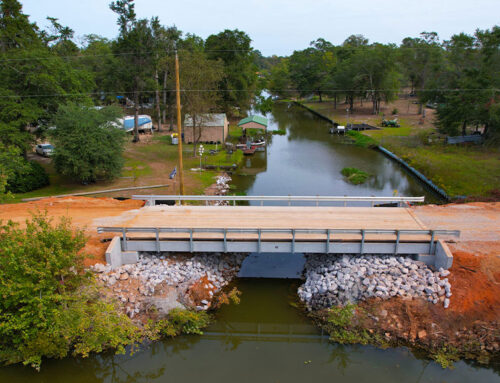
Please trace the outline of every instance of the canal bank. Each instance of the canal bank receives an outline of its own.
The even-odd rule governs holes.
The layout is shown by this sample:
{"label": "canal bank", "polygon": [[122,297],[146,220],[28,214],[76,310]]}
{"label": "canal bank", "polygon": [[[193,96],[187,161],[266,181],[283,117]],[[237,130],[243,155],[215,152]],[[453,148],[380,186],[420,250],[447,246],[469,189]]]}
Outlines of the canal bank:
{"label": "canal bank", "polygon": [[[398,100],[393,103],[389,103],[385,109],[385,117],[392,110],[399,110],[399,114],[389,118],[399,118],[400,128],[384,128],[380,130],[368,130],[353,137],[358,145],[379,145],[392,152],[399,158],[422,174],[440,188],[444,190],[451,200],[468,201],[497,201],[500,187],[500,180],[497,176],[500,172],[500,163],[497,145],[446,145],[445,136],[437,131],[433,123],[434,110],[427,109],[427,118],[423,119],[418,113],[407,111],[403,100]],[[336,108],[332,102],[326,101],[322,103],[316,102],[300,102],[306,108],[334,121],[341,121],[343,126],[346,120],[344,108]],[[349,120],[356,122],[362,122],[380,127],[381,117],[373,114],[361,105],[356,107],[355,112],[350,115]]]}
{"label": "canal bank", "polygon": [[[389,158],[400,164],[404,168],[412,175],[418,179],[430,189],[441,197],[444,201],[448,201],[451,199],[444,190],[436,185],[429,179],[424,175],[395,154],[387,149],[380,145],[376,145],[375,148],[377,149]],[[296,101],[293,103],[305,109],[319,117],[329,122],[333,125],[337,123],[328,117],[311,108],[300,102]]]}
{"label": "canal bank", "polygon": [[69,381],[77,383],[101,383],[192,382],[201,381],[210,383],[231,382],[236,379],[242,382],[272,382],[281,381],[302,383],[307,381],[372,382],[387,383],[418,380],[428,382],[452,381],[456,383],[489,383],[499,381],[500,365],[481,367],[471,362],[458,361],[453,370],[443,368],[405,347],[382,349],[370,346],[346,345],[330,342],[326,333],[314,326],[297,305],[296,294],[300,281],[269,279],[239,279],[238,288],[242,292],[240,305],[225,306],[216,312],[212,325],[205,329],[203,336],[184,336],[142,345],[134,355],[114,355],[108,353],[83,359],[79,358],[68,358],[61,360],[47,360],[39,373],[17,365],[0,369],[0,380],[12,383],[39,382],[63,383]]}

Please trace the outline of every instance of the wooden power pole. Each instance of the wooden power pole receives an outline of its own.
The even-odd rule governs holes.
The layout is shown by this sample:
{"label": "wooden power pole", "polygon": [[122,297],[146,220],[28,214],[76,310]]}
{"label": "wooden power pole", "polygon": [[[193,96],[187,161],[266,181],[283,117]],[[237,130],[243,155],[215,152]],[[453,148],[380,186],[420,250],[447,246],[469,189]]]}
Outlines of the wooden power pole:
{"label": "wooden power pole", "polygon": [[180,191],[180,195],[184,195],[184,186],[183,167],[182,132],[181,109],[180,87],[179,64],[177,50],[175,52],[175,58],[176,80],[176,90],[177,112],[178,141],[179,171]]}

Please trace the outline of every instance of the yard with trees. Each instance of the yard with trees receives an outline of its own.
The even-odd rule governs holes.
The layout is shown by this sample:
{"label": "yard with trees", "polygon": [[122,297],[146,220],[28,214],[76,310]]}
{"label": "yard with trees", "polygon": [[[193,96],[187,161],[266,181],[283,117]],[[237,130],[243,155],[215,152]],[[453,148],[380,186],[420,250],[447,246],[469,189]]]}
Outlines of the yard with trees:
{"label": "yard with trees", "polygon": [[[177,49],[181,64],[183,114],[201,114],[209,112],[224,111],[238,115],[249,106],[257,89],[257,68],[250,37],[240,30],[229,30],[210,36],[205,40],[191,33],[184,33],[173,26],[164,26],[157,17],[137,18],[134,0],[119,0],[111,2],[110,7],[116,15],[120,33],[112,40],[93,34],[85,36],[82,43],[77,44],[73,31],[54,18],[47,17],[51,26],[45,30],[30,22],[18,0],[7,0],[0,3],[0,73],[2,80],[0,87],[0,141],[5,155],[0,158],[1,195],[4,199],[6,192],[21,193],[25,196],[51,194],[83,190],[81,183],[99,183],[103,187],[127,187],[126,179],[132,179],[132,186],[136,186],[137,177],[146,174],[151,163],[141,163],[139,157],[131,158],[136,152],[116,129],[103,129],[105,125],[99,115],[115,119],[129,113],[136,116],[132,143],[141,140],[138,130],[137,117],[140,113],[152,114],[157,131],[175,129],[175,82],[174,56]],[[55,146],[53,161],[41,161],[41,167],[31,162],[34,144],[53,139]],[[119,106],[118,97],[122,100],[121,112],[115,111],[113,115],[92,111],[91,106]],[[205,186],[209,179],[196,174],[189,182],[193,191]],[[155,168],[174,168],[176,159],[164,158]],[[53,184],[39,192],[33,191],[47,184],[49,177]]]}

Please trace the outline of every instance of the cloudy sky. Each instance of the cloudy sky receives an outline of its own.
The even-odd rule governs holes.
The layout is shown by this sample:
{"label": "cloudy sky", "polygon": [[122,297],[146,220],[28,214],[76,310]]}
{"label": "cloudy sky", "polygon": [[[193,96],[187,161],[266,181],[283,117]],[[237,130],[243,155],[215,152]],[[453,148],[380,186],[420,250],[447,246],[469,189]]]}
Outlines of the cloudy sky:
{"label": "cloudy sky", "polygon": [[[437,31],[443,40],[459,32],[473,33],[477,28],[486,29],[500,23],[500,0],[356,0],[245,0],[136,0],[136,10],[140,18],[159,16],[164,25],[176,25],[181,31],[193,33],[205,38],[209,35],[227,29],[239,29],[247,32],[253,41],[253,46],[265,55],[289,55],[296,49],[303,49],[314,39],[322,37],[338,45],[350,34],[364,34],[371,42],[398,43],[406,36],[416,36],[423,31]],[[74,29],[77,36],[93,33],[112,38],[117,35],[116,15],[108,9],[110,0],[21,0],[26,13],[41,26],[47,26],[46,16],[57,17],[61,23]]]}

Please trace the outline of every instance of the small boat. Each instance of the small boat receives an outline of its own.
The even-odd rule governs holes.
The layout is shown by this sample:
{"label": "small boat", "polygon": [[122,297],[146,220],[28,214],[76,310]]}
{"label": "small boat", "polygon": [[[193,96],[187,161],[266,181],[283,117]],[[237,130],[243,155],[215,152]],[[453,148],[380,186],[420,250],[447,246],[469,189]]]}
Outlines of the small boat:
{"label": "small boat", "polygon": [[250,148],[243,149],[243,154],[246,155],[253,155],[255,153],[256,149],[256,147],[255,146],[251,146]]}
{"label": "small boat", "polygon": [[247,144],[241,143],[239,144],[237,144],[236,147],[237,149],[241,149],[243,150],[247,148]]}
{"label": "small boat", "polygon": [[252,142],[252,146],[265,146],[266,142],[264,139],[260,139],[255,142]]}

